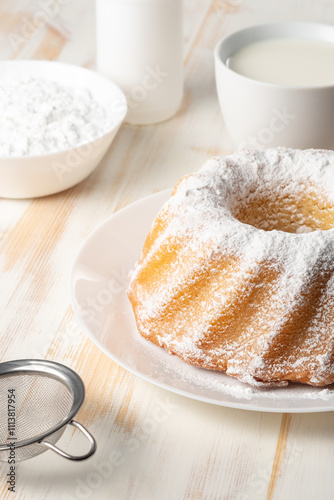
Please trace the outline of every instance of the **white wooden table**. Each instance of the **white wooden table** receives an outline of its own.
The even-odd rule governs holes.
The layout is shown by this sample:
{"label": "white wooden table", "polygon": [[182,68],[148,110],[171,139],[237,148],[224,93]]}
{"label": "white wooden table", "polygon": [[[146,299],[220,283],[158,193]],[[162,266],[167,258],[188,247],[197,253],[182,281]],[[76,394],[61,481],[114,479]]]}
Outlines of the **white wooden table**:
{"label": "white wooden table", "polygon": [[[0,199],[1,286],[0,291],[0,361],[29,357],[56,360],[69,366],[80,374],[86,386],[86,400],[77,418],[95,434],[99,449],[89,461],[72,464],[50,452],[18,465],[16,493],[7,492],[7,463],[1,466],[0,498],[23,500],[123,499],[130,500],[224,499],[239,500],[333,499],[334,420],[331,413],[294,415],[249,412],[205,404],[170,393],[138,378],[109,359],[80,331],[69,302],[68,279],[74,257],[80,244],[98,224],[118,209],[148,194],[173,186],[182,175],[198,169],[210,155],[230,153],[232,149],[225,132],[216,97],[213,64],[213,49],[218,39],[236,29],[250,24],[279,20],[308,20],[334,24],[334,2],[323,0],[185,0],[185,95],[181,111],[172,119],[159,125],[140,127],[124,125],[100,166],[86,181],[66,192],[41,199],[22,201]],[[2,0],[0,6],[0,55],[2,59],[46,59],[63,61],[94,68],[95,47],[94,1],[90,0],[49,0],[52,14],[41,16],[41,0]],[[78,452],[84,447],[79,435],[67,430],[61,440],[62,447]],[[156,419],[158,407],[163,408],[163,418]]]}

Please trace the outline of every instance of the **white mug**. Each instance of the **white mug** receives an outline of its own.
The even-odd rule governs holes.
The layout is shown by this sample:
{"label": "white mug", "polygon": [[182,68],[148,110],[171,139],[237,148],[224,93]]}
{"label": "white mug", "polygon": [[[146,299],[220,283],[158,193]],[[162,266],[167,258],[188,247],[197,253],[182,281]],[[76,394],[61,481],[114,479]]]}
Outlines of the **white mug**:
{"label": "white mug", "polygon": [[227,64],[227,60],[237,51],[246,45],[257,41],[275,38],[306,38],[334,42],[334,26],[311,23],[291,22],[283,23],[267,24],[249,27],[236,32],[219,41],[215,49],[215,66],[217,91],[221,109],[227,130],[236,148],[253,147],[261,149],[268,147],[284,146],[302,149],[312,148],[329,149],[334,149],[334,85],[313,87],[301,87],[282,85],[258,81],[244,76],[230,69]]}

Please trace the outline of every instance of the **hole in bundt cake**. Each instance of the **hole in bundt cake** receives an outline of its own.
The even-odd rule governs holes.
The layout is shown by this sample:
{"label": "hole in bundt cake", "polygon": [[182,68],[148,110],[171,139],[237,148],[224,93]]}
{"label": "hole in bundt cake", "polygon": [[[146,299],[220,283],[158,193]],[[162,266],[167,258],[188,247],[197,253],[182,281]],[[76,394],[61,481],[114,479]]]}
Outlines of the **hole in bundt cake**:
{"label": "hole in bundt cake", "polygon": [[252,193],[245,199],[237,201],[232,208],[232,215],[241,222],[266,231],[277,230],[292,233],[306,233],[318,230],[327,230],[334,227],[334,203],[314,192],[294,194],[271,194],[267,196],[257,193]]}

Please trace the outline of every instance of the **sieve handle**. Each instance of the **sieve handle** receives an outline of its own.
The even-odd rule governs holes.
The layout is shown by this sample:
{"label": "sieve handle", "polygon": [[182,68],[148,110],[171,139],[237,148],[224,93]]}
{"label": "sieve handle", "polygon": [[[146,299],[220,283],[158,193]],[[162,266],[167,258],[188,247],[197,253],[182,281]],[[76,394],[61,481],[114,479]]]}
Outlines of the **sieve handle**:
{"label": "sieve handle", "polygon": [[56,446],[46,441],[41,441],[38,443],[47,447],[58,454],[67,459],[75,461],[80,461],[85,460],[92,456],[95,452],[97,447],[96,442],[94,438],[86,428],[81,424],[75,420],[71,420],[68,424],[73,426],[79,429],[87,438],[90,443],[90,450],[86,454],[78,456],[71,455],[65,452]]}

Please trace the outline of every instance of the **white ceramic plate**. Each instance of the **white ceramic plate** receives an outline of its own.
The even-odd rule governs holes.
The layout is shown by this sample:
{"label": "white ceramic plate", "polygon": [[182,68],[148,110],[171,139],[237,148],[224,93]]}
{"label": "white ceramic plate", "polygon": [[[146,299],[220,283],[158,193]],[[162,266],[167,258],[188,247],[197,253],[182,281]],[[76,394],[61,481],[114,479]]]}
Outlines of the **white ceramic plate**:
{"label": "white ceramic plate", "polygon": [[169,196],[171,191],[164,191],[141,200],[117,212],[96,229],[84,243],[79,252],[74,263],[70,281],[72,305],[81,327],[101,350],[123,367],[141,377],[157,385],[174,392],[194,399],[219,405],[251,410],[275,412],[317,412],[334,410],[334,386],[324,389],[301,385],[291,385],[285,388],[269,389],[254,389],[224,374],[194,367],[189,365],[142,338],[137,331],[131,306],[126,295],[129,272],[140,255],[145,238],[153,219]]}
{"label": "white ceramic plate", "polygon": [[105,134],[91,141],[74,148],[52,153],[21,157],[0,157],[0,197],[9,198],[28,198],[48,195],[62,191],[71,187],[85,179],[98,165],[112,142],[127,112],[127,101],[123,93],[113,82],[93,71],[78,66],[50,61],[0,61],[0,82],[12,81],[16,78],[24,76],[31,76],[48,80],[67,86],[85,88],[89,90],[93,98],[104,110],[106,115]]}

